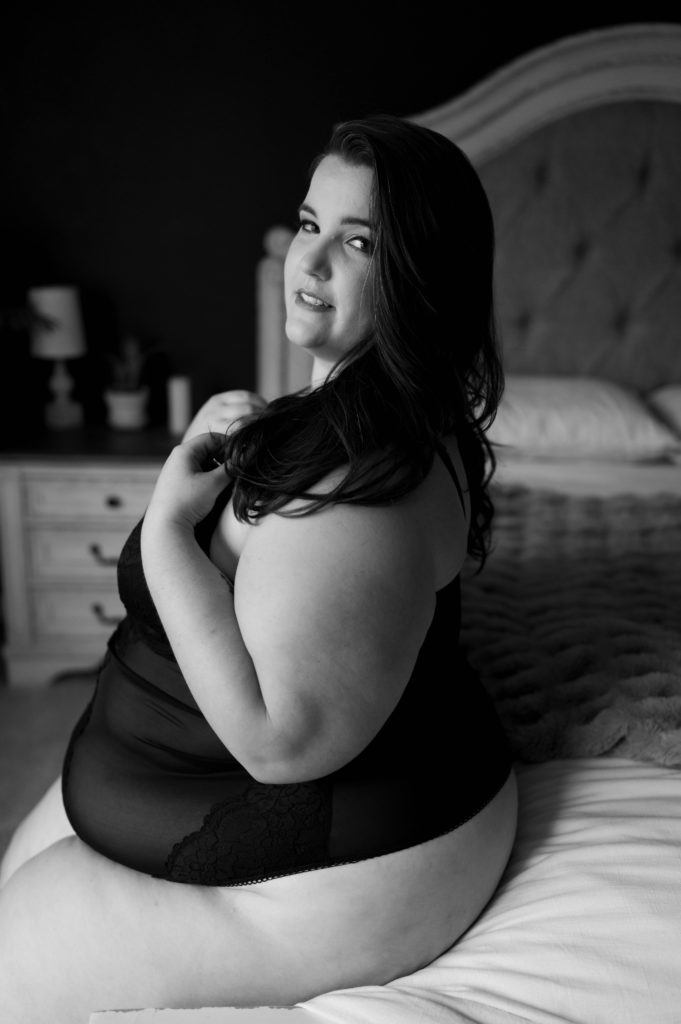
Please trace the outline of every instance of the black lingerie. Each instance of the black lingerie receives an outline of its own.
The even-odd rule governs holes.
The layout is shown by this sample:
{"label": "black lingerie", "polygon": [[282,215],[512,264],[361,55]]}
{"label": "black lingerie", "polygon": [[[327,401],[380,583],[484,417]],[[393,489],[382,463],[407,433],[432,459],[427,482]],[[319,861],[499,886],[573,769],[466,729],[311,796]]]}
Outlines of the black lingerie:
{"label": "black lingerie", "polygon": [[[93,848],[120,864],[167,880],[208,885],[241,885],[284,875],[360,860],[402,849],[451,831],[479,812],[503,786],[511,769],[511,756],[492,703],[459,648],[460,586],[458,578],[437,593],[435,614],[403,696],[373,741],[344,767],[321,778],[300,783],[268,784],[255,781],[228,751],[205,720],[181,674],[146,586],[142,567],[139,523],[125,543],[118,565],[118,588],[128,615],[110,638],[93,697],[73,732],[63,766],[63,794],[66,811],[74,831]],[[230,493],[228,487],[195,534],[204,551]]]}

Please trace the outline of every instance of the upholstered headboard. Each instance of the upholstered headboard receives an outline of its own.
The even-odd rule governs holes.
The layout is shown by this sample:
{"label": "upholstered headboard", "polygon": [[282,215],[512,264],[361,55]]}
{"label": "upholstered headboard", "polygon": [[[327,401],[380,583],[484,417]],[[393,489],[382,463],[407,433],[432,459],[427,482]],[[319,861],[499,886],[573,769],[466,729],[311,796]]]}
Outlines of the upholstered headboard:
{"label": "upholstered headboard", "polygon": [[[411,117],[455,140],[476,164],[491,201],[497,232],[496,292],[497,312],[506,371],[520,373],[578,374],[608,378],[644,392],[666,382],[681,383],[681,24],[621,25],[578,35],[531,52],[444,105]],[[279,226],[265,236],[267,254],[258,268],[258,389],[269,398],[307,384],[310,358],[287,343],[283,331],[282,263],[292,232]]]}

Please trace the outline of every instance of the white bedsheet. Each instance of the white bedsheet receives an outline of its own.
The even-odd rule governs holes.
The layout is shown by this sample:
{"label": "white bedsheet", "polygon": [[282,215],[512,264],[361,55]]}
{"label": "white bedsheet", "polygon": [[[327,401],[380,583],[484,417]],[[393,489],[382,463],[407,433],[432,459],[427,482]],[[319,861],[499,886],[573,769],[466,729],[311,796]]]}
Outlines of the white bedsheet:
{"label": "white bedsheet", "polygon": [[585,1024],[679,1024],[681,1020],[681,772],[641,762],[607,758],[557,761],[519,768],[521,811],[517,843],[500,888],[476,923],[456,945],[427,968],[382,987],[366,987],[323,995],[305,1003],[311,1024]]}

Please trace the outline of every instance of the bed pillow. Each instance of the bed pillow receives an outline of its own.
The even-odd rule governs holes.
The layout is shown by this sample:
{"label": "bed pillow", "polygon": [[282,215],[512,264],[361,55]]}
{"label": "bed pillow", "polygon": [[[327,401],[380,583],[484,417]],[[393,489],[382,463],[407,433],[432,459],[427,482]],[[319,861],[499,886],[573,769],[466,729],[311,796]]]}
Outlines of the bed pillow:
{"label": "bed pillow", "polygon": [[631,461],[651,461],[669,458],[681,452],[681,439],[633,392],[613,382],[597,378],[577,377],[526,376],[509,374],[506,379],[506,388],[495,419],[488,432],[488,439],[503,450],[498,454],[533,458],[600,459]]}
{"label": "bed pillow", "polygon": [[646,395],[646,400],[649,405],[670,428],[679,439],[681,445],[681,385],[665,385],[654,390]]}

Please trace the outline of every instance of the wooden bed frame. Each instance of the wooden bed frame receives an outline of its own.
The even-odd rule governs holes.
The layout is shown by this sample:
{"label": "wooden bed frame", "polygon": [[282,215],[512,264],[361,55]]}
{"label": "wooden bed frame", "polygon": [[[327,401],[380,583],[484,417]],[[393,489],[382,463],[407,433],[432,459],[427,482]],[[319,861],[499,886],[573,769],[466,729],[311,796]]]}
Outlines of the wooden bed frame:
{"label": "wooden bed frame", "polygon": [[[599,375],[645,390],[666,382],[681,382],[681,352],[677,326],[681,321],[681,203],[672,184],[681,174],[681,127],[681,24],[631,24],[592,31],[563,39],[524,55],[449,102],[409,118],[455,140],[476,165],[490,197],[497,225],[497,306],[507,371]],[[257,389],[267,400],[308,385],[310,357],[287,342],[284,331],[283,262],[293,231],[279,224],[265,233],[265,255],[257,267]],[[610,161],[621,193],[614,202],[612,184],[586,172],[586,164],[607,167]],[[554,227],[558,211],[566,201],[573,203],[573,219]],[[657,160],[663,146],[664,165],[650,166],[653,147]],[[624,293],[611,290],[614,280],[627,281]],[[634,252],[634,268],[619,266]],[[619,135],[627,135],[619,159]]]}

